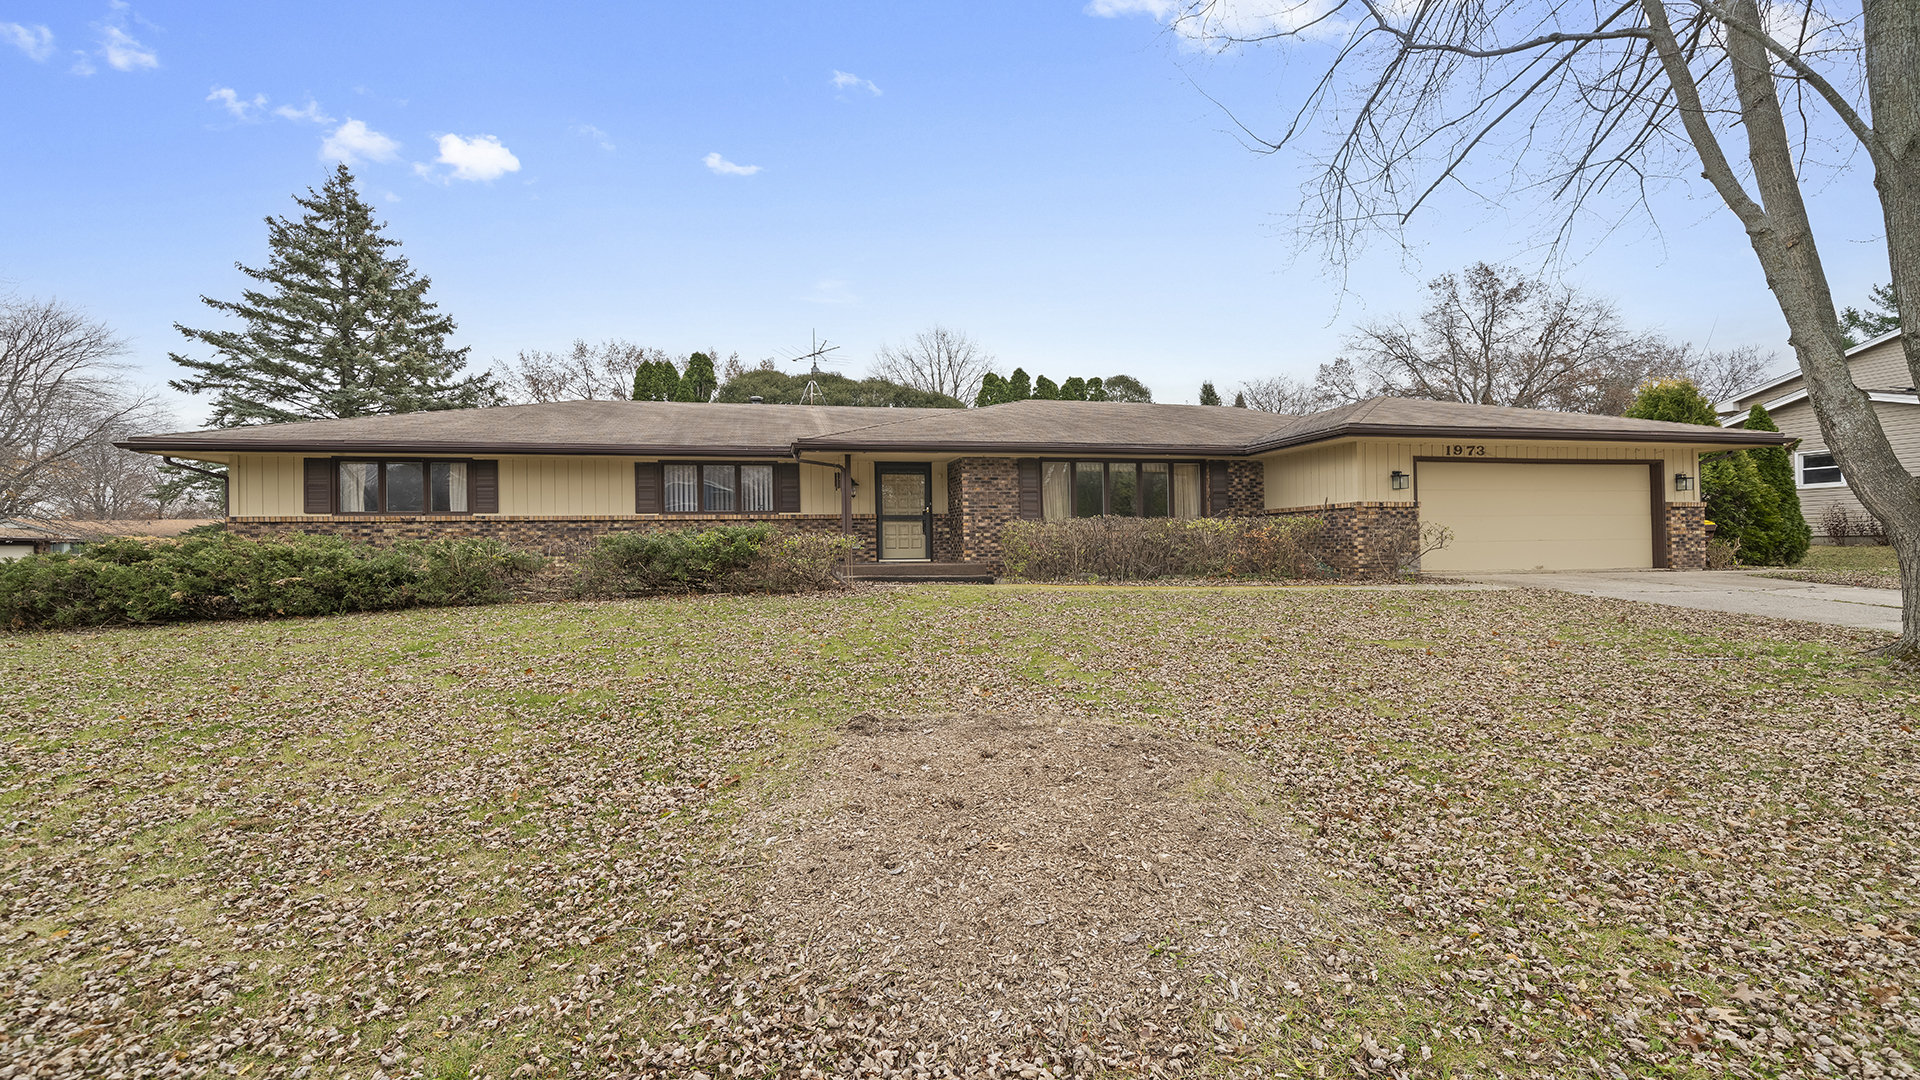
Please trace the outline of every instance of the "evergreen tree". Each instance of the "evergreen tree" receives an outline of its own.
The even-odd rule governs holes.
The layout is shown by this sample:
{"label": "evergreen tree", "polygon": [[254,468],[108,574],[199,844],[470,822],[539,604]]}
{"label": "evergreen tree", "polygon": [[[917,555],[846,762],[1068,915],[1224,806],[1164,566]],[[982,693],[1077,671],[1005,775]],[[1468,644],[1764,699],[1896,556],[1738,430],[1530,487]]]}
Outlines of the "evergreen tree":
{"label": "evergreen tree", "polygon": [[1086,380],[1086,401],[1108,401],[1108,396],[1103,379],[1099,377],[1092,377]]}
{"label": "evergreen tree", "polygon": [[679,376],[678,392],[673,400],[704,403],[711,400],[714,393],[719,388],[719,380],[712,358],[704,352],[695,352],[689,356],[685,367]]}
{"label": "evergreen tree", "polygon": [[1060,385],[1059,396],[1060,400],[1087,400],[1087,380],[1076,376],[1064,380]]}
{"label": "evergreen tree", "polygon": [[1852,346],[1899,328],[1901,323],[1897,302],[1890,285],[1876,285],[1870,289],[1870,307],[1864,311],[1850,307],[1844,310],[1839,319],[1847,345]]}
{"label": "evergreen tree", "polygon": [[1630,418],[1715,426],[1719,424],[1717,413],[1713,405],[1690,379],[1651,380],[1639,387],[1633,402],[1622,415]]}
{"label": "evergreen tree", "polygon": [[1218,406],[1222,405],[1222,400],[1213,383],[1209,381],[1203,381],[1199,397],[1199,404],[1205,406]]}
{"label": "evergreen tree", "polygon": [[212,348],[215,358],[205,361],[170,353],[172,361],[193,373],[168,385],[192,394],[214,393],[212,423],[220,427],[484,406],[499,402],[498,392],[486,374],[462,376],[468,350],[446,346],[456,324],[425,297],[431,280],[415,274],[404,258],[390,252],[400,241],[384,236],[371,208],[355,191],[353,174],[342,163],[319,191],[294,199],[303,212],[297,220],[267,217],[269,258],[264,268],[237,267],[266,288],[244,291],[239,302],[200,298],[207,306],[244,324],[239,330],[195,330],[174,324],[183,336]]}
{"label": "evergreen tree", "polygon": [[1031,380],[1025,370],[1017,367],[1006,381],[1003,400],[1010,401],[1026,400],[1032,396]]}
{"label": "evergreen tree", "polygon": [[680,376],[673,363],[666,359],[641,361],[636,372],[633,389],[633,400],[670,401],[679,400],[680,386]]}
{"label": "evergreen tree", "polygon": [[1048,400],[1057,400],[1060,396],[1058,383],[1043,375],[1037,377],[1034,381],[1032,396],[1037,399]]}
{"label": "evergreen tree", "polygon": [[[1779,532],[1759,555],[1767,562],[1790,565],[1800,562],[1810,548],[1811,530],[1800,505],[1789,448],[1775,445],[1746,451],[1753,459],[1760,478],[1774,490],[1781,524]],[[1745,430],[1778,432],[1779,428],[1762,405],[1755,403],[1744,425]]]}
{"label": "evergreen tree", "polygon": [[976,407],[986,407],[999,404],[1006,400],[1006,380],[996,373],[988,372],[983,377],[975,402]]}
{"label": "evergreen tree", "polygon": [[1233,407],[1245,409],[1249,407],[1248,406],[1244,391],[1237,392],[1233,403]]}
{"label": "evergreen tree", "polygon": [[1108,401],[1151,403],[1152,395],[1148,387],[1138,379],[1127,375],[1116,375],[1105,378],[1104,389]]}

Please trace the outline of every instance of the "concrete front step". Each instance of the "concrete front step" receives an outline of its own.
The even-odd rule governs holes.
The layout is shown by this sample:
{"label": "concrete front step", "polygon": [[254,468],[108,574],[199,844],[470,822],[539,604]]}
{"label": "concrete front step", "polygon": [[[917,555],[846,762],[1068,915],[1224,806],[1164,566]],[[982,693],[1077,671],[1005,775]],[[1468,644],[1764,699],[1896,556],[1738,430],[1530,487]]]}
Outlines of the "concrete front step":
{"label": "concrete front step", "polygon": [[993,566],[983,563],[928,562],[883,562],[879,563],[855,563],[852,567],[852,576],[857,580],[919,582],[953,582],[992,583],[996,576]]}

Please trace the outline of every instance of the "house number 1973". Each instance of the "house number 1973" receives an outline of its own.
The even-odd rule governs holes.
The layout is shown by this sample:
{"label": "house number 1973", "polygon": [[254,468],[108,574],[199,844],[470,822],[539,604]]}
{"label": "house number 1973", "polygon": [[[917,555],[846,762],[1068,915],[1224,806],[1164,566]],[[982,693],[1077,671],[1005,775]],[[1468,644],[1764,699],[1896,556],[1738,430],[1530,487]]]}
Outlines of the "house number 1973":
{"label": "house number 1973", "polygon": [[1445,456],[1486,456],[1486,450],[1485,445],[1471,445],[1453,444],[1444,447]]}

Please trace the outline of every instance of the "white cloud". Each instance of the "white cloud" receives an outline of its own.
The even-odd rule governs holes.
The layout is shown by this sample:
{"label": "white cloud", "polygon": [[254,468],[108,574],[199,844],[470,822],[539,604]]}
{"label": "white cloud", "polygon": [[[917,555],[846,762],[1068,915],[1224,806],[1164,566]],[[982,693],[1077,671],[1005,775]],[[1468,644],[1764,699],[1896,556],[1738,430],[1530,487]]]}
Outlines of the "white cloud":
{"label": "white cloud", "polygon": [[402,197],[391,191],[384,192],[384,197],[387,201],[395,203],[402,201]]}
{"label": "white cloud", "polygon": [[616,148],[609,135],[592,124],[579,124],[572,126],[571,130],[576,134],[596,141],[601,149],[611,151]]}
{"label": "white cloud", "polygon": [[296,109],[289,105],[282,105],[273,110],[274,115],[290,120],[305,121],[322,124],[332,123],[334,118],[324,113],[315,101],[311,97],[304,107]]}
{"label": "white cloud", "polygon": [[69,70],[71,74],[86,76],[94,74],[96,70],[87,54],[77,49],[74,54],[75,58]]}
{"label": "white cloud", "polygon": [[247,120],[253,112],[264,108],[268,99],[262,94],[257,94],[250,100],[240,98],[235,90],[231,88],[214,87],[205,100],[218,102],[236,119]]}
{"label": "white cloud", "polygon": [[320,156],[323,160],[337,160],[350,165],[364,160],[382,162],[394,160],[400,145],[397,141],[370,129],[361,121],[348,119],[323,140]]}
{"label": "white cloud", "polygon": [[0,39],[17,47],[34,61],[44,61],[52,55],[54,35],[46,26],[38,24],[31,26],[14,23],[0,23]]}
{"label": "white cloud", "polygon": [[863,79],[856,75],[844,71],[834,70],[830,82],[836,90],[855,89],[865,89],[875,96],[880,96],[883,92],[872,81]]}
{"label": "white cloud", "polygon": [[702,159],[705,165],[713,172],[720,175],[730,175],[749,176],[758,173],[762,167],[757,165],[745,166],[738,165],[726,160],[717,151],[709,154]]}
{"label": "white cloud", "polygon": [[120,71],[132,71],[159,67],[159,62],[155,52],[134,38],[119,26],[107,25],[102,28],[101,48],[104,56],[109,65]]}
{"label": "white cloud", "polygon": [[506,173],[519,171],[521,162],[493,135],[479,135],[467,140],[451,133],[440,137],[438,163],[452,166],[452,179],[475,181],[491,181]]}
{"label": "white cloud", "polygon": [[1090,0],[1082,11],[1091,16],[1111,18],[1142,15],[1167,24],[1190,44],[1219,47],[1261,36],[1296,34],[1316,39],[1344,32],[1350,24],[1338,17],[1329,17],[1342,0]]}

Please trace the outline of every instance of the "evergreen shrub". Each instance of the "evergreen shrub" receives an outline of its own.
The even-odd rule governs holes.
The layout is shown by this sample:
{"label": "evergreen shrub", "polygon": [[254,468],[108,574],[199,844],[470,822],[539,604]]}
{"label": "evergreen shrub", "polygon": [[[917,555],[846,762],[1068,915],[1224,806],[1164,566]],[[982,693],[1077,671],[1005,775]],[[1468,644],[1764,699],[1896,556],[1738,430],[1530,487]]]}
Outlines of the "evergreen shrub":
{"label": "evergreen shrub", "polygon": [[793,592],[827,588],[837,583],[833,568],[853,550],[854,539],[841,536],[779,535],[771,524],[608,534],[598,539],[594,548],[577,564],[573,592],[582,597],[617,598],[669,593],[714,592]]}

